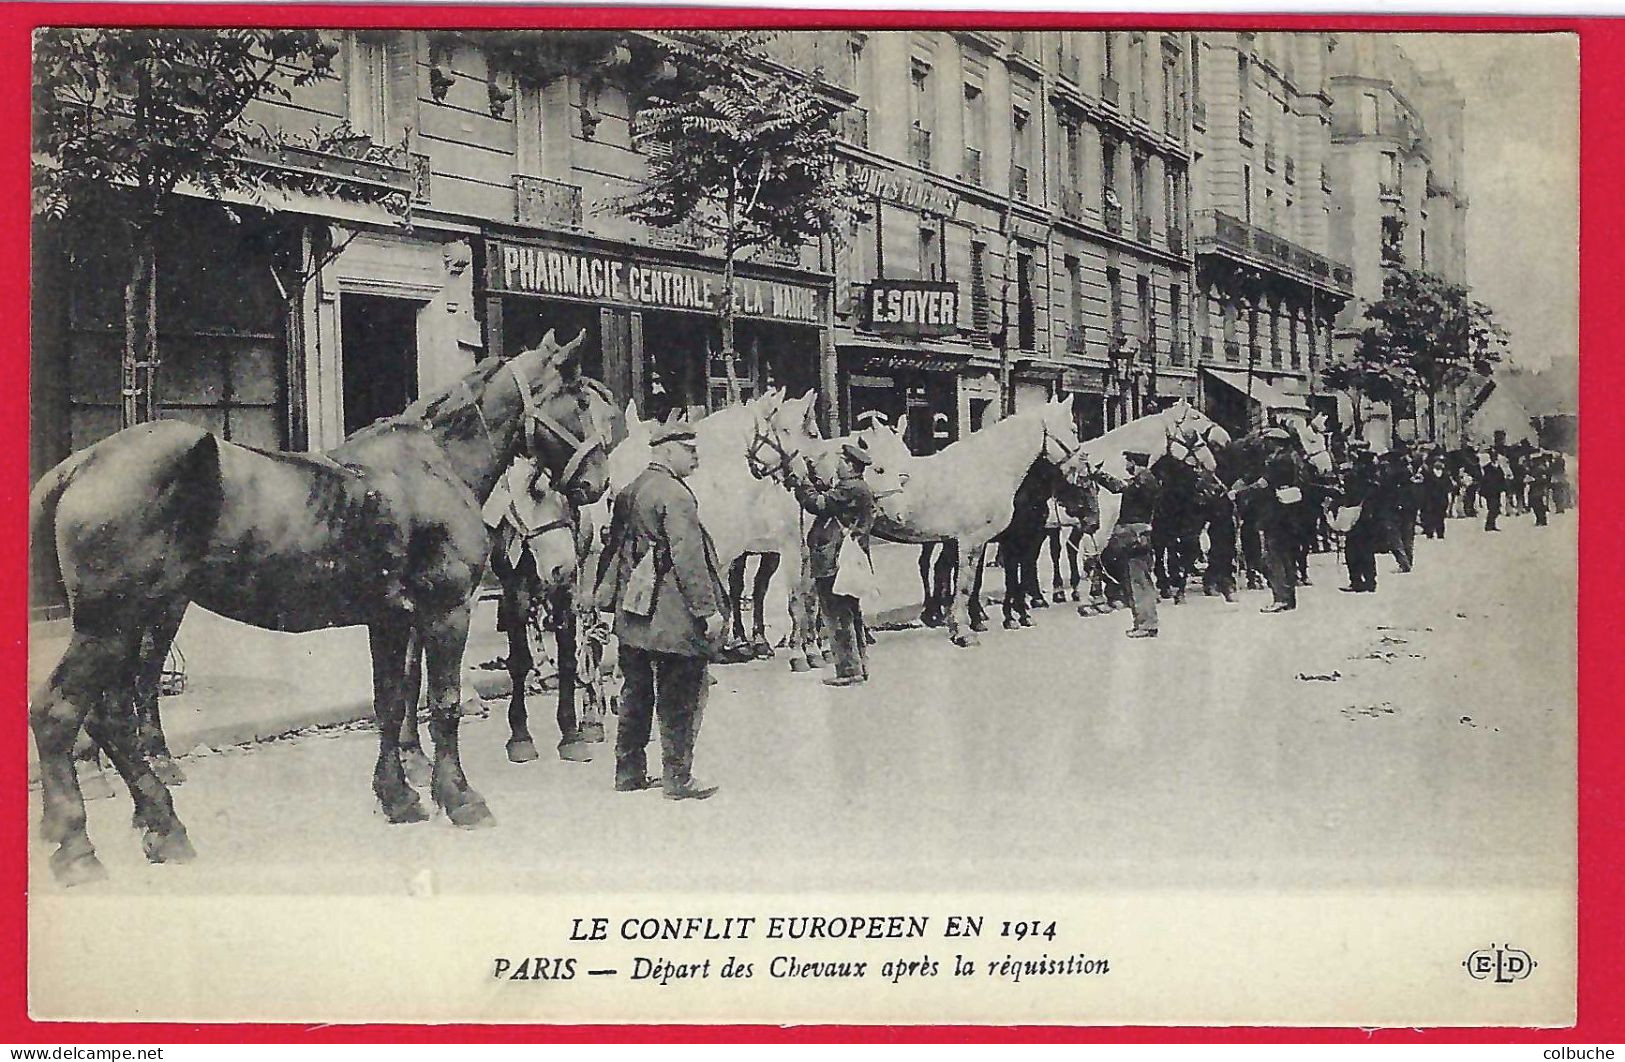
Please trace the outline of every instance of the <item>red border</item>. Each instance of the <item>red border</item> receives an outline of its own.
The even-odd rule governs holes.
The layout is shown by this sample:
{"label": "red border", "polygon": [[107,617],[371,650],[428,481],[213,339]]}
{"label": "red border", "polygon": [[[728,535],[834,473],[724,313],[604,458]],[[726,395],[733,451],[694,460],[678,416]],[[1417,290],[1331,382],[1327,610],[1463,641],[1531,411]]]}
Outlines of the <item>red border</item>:
{"label": "red border", "polygon": [[[1580,909],[1578,1026],[1567,1030],[1437,1029],[1432,1030],[976,1027],[738,1026],[361,1026],[89,1024],[33,1022],[26,1013],[27,795],[21,771],[10,772],[0,803],[0,848],[15,854],[0,870],[0,969],[11,972],[0,1002],[0,1040],[19,1043],[510,1041],[826,1042],[865,1040],[880,1042],[1498,1042],[1617,1043],[1625,1040],[1625,1005],[1619,975],[1625,893],[1625,792],[1618,764],[1625,760],[1625,729],[1609,695],[1625,683],[1625,657],[1608,649],[1613,594],[1621,590],[1622,560],[1611,539],[1622,513],[1616,489],[1625,421],[1605,414],[1601,397],[1625,385],[1625,366],[1593,354],[1582,362],[1583,437],[1580,634]],[[0,350],[0,464],[7,521],[0,536],[0,608],[5,616],[0,653],[20,708],[26,701],[27,304],[29,32],[40,24],[238,24],[511,27],[690,25],[812,27],[1117,26],[1479,32],[1571,31],[1581,38],[1581,343],[1592,352],[1625,348],[1625,318],[1613,304],[1625,274],[1618,234],[1625,232],[1625,206],[1617,175],[1625,153],[1625,23],[1601,19],[1172,15],[736,10],[631,7],[553,8],[129,5],[84,3],[0,6],[0,205]],[[18,710],[7,730],[14,764],[27,740],[24,713]]]}

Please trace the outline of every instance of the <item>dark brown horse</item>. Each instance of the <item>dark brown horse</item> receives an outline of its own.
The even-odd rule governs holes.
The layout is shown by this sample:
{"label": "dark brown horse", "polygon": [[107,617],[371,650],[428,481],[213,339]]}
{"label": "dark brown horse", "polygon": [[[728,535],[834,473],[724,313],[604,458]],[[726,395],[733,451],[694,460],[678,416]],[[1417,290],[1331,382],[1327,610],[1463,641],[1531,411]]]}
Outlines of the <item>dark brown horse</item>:
{"label": "dark brown horse", "polygon": [[480,506],[516,452],[528,451],[578,505],[600,497],[607,483],[603,428],[608,405],[581,377],[574,343],[560,349],[549,334],[540,347],[507,360],[488,359],[452,385],[320,454],[277,453],[232,444],[189,424],[158,421],[126,429],[69,459],[43,477],[30,498],[32,583],[37,593],[64,595],[73,627],[69,648],[29,708],[42,777],[42,834],[58,845],[50,864],[59,879],[72,884],[104,874],[90,842],[71,754],[83,726],[128,784],[147,856],[152,862],[186,859],[195,854],[169,794],[144,757],[130,700],[137,675],[160,665],[189,602],[267,630],[304,631],[360,624],[368,626],[380,747],[372,787],[390,822],[420,821],[427,817],[403,772],[398,745],[403,716],[417,691],[408,689],[408,661],[425,653],[435,753],[431,797],[458,826],[489,825],[495,820],[461,768],[457,740],[462,663],[472,599],[492,548]]}

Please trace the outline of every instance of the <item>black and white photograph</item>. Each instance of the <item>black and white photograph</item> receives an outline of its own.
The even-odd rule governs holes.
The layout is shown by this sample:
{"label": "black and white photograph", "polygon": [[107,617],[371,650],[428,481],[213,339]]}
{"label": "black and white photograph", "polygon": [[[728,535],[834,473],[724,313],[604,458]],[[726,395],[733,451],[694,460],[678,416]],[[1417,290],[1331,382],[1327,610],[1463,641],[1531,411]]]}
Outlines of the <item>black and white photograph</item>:
{"label": "black and white photograph", "polygon": [[221,28],[43,27],[33,37],[28,703],[29,1012],[38,1020],[1560,1026],[1576,1015],[1579,47],[1575,35],[1087,26],[886,28],[854,15],[851,28]]}

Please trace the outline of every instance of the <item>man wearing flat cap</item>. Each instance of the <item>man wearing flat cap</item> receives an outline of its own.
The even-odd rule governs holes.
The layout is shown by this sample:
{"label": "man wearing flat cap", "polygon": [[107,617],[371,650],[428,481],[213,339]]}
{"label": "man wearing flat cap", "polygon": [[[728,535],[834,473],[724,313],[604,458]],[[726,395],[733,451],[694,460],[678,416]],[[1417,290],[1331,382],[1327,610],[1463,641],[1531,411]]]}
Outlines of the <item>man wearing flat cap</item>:
{"label": "man wearing flat cap", "polygon": [[1302,487],[1292,448],[1292,436],[1285,430],[1276,426],[1264,432],[1262,437],[1270,448],[1269,455],[1265,460],[1262,477],[1244,488],[1237,496],[1255,512],[1262,539],[1261,559],[1272,595],[1272,603],[1259,610],[1265,614],[1295,610],[1297,577],[1296,566],[1302,501]]}
{"label": "man wearing flat cap", "polygon": [[836,593],[835,586],[842,544],[850,534],[865,553],[869,553],[874,514],[875,496],[862,476],[873,460],[867,450],[848,442],[841,447],[838,469],[834,483],[821,483],[809,458],[805,476],[794,477],[791,483],[800,506],[816,518],[807,536],[810,570],[824,615],[829,625],[836,661],[836,675],[824,680],[827,685],[848,687],[868,680],[866,639],[859,598]]}
{"label": "man wearing flat cap", "polygon": [[[675,421],[658,427],[652,435],[650,466],[615,498],[608,538],[599,568],[596,601],[600,611],[613,611],[623,681],[616,740],[616,790],[627,792],[662,786],[666,799],[706,799],[718,790],[693,779],[692,766],[710,655],[720,643],[724,625],[721,606],[726,599],[714,546],[700,522],[696,498],[684,481],[699,465],[693,427]],[[658,781],[646,773],[646,752],[653,720],[658,720],[664,773]]]}
{"label": "man wearing flat cap", "polygon": [[1093,475],[1101,486],[1122,496],[1118,518],[1102,558],[1109,567],[1124,571],[1134,623],[1127,635],[1133,638],[1155,638],[1158,632],[1157,591],[1152,579],[1152,563],[1151,524],[1160,488],[1159,482],[1151,471],[1149,453],[1137,451],[1123,451],[1129,479],[1126,483],[1100,470]]}

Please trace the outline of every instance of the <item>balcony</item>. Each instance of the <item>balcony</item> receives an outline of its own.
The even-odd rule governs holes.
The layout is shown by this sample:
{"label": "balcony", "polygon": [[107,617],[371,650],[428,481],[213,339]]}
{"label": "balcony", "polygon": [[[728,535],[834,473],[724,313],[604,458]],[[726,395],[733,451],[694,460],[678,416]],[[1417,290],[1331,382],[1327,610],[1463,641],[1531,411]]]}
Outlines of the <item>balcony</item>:
{"label": "balcony", "polygon": [[983,182],[982,153],[978,148],[965,147],[963,153],[961,172],[961,178],[968,183],[980,186]]}
{"label": "balcony", "polygon": [[1316,288],[1346,297],[1353,294],[1353,276],[1350,267],[1303,248],[1274,234],[1219,211],[1199,211],[1196,216],[1194,243],[1197,252],[1221,254],[1251,266],[1264,268]]}
{"label": "balcony", "polygon": [[1108,231],[1115,234],[1122,234],[1122,209],[1120,205],[1109,203],[1104,204],[1103,211],[1105,224]]}
{"label": "balcony", "polygon": [[869,145],[868,128],[868,111],[860,107],[848,107],[839,114],[838,135],[845,142],[861,148],[867,149]]}
{"label": "balcony", "polygon": [[910,151],[910,157],[917,166],[927,169],[931,167],[932,154],[931,145],[931,131],[914,126],[910,131],[909,145]]}
{"label": "balcony", "polygon": [[1100,96],[1102,101],[1115,108],[1119,102],[1119,86],[1117,81],[1107,76],[1102,78]]}
{"label": "balcony", "polygon": [[1063,216],[1076,220],[1082,220],[1085,216],[1084,199],[1082,193],[1074,189],[1063,189],[1060,194],[1060,205]]}
{"label": "balcony", "polygon": [[1151,242],[1153,229],[1152,220],[1149,215],[1141,215],[1136,218],[1136,237],[1139,242],[1148,244]]}
{"label": "balcony", "polygon": [[418,172],[419,162],[398,149],[375,145],[363,137],[359,143],[340,142],[322,143],[315,147],[283,145],[268,149],[251,143],[238,151],[237,156],[264,173],[268,184],[298,188],[312,186],[333,190],[332,194],[381,204],[394,213],[405,214],[409,197],[419,202],[426,177]]}
{"label": "balcony", "polygon": [[1242,143],[1251,145],[1254,141],[1254,126],[1253,117],[1247,109],[1243,108],[1239,113],[1238,126],[1238,137]]}
{"label": "balcony", "polygon": [[1029,198],[1029,177],[1027,167],[1013,164],[1011,168],[1010,182],[1011,196],[1024,201]]}
{"label": "balcony", "polygon": [[582,192],[579,186],[537,177],[517,175],[513,179],[516,198],[515,221],[520,225],[545,229],[579,229],[583,224]]}
{"label": "balcony", "polygon": [[1291,156],[1287,156],[1284,160],[1283,167],[1285,181],[1290,184],[1295,183],[1296,178],[1295,161]]}

